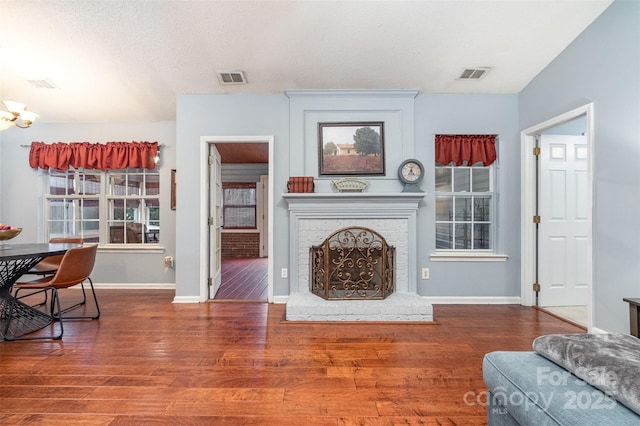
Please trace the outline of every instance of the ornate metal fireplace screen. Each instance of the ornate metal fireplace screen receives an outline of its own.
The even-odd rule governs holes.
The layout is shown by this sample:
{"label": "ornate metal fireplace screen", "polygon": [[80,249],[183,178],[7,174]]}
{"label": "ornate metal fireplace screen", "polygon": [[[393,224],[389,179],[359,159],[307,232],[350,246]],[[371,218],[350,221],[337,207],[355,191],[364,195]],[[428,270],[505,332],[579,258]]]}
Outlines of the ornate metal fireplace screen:
{"label": "ornate metal fireplace screen", "polygon": [[351,227],[338,230],[325,239],[321,245],[311,247],[310,251],[311,261],[311,292],[327,300],[384,299],[394,292],[395,285],[394,276],[394,262],[395,248],[388,245],[381,235],[370,229],[362,227]]}

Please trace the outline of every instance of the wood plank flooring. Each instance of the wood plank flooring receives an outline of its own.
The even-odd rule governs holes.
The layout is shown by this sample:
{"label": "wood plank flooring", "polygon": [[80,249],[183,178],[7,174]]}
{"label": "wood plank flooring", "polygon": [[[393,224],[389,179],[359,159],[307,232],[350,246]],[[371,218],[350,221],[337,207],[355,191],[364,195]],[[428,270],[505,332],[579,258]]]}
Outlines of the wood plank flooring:
{"label": "wood plank flooring", "polygon": [[259,301],[266,302],[268,299],[268,258],[241,258],[223,257],[221,265],[221,285],[213,300]]}
{"label": "wood plank flooring", "polygon": [[486,425],[486,410],[481,404],[471,404],[468,395],[476,396],[485,391],[481,368],[483,354],[496,350],[529,351],[534,338],[543,334],[580,332],[584,330],[536,309],[512,305],[435,305],[435,324],[370,323],[290,323],[283,320],[286,306],[261,303],[224,303],[172,304],[174,291],[97,290],[103,316],[98,321],[66,321],[63,341],[0,342],[0,424],[5,425],[35,424],[40,425],[305,425],[353,426],[358,425]]}

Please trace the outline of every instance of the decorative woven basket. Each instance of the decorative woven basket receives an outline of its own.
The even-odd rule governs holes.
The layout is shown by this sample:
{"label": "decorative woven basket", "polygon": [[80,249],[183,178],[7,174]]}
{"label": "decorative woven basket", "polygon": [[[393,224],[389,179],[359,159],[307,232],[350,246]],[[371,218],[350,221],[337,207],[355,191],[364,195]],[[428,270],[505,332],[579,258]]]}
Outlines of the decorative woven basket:
{"label": "decorative woven basket", "polygon": [[361,192],[365,191],[369,184],[369,181],[363,179],[357,178],[350,178],[348,177],[337,180],[332,180],[332,183],[338,192]]}

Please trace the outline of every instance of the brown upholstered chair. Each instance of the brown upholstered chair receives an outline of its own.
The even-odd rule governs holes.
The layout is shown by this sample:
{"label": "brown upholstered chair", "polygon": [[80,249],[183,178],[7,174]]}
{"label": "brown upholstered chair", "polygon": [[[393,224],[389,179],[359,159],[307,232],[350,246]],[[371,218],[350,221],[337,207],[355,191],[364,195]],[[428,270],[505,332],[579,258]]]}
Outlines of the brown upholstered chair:
{"label": "brown upholstered chair", "polygon": [[[57,255],[55,256],[48,256],[26,272],[23,274],[28,275],[33,275],[46,276],[55,274],[64,255]],[[60,243],[83,244],[83,239],[80,237],[58,237],[49,239],[49,243]],[[45,293],[43,302],[33,306],[40,306],[47,303],[47,293]],[[83,289],[83,297],[86,302],[86,296]]]}
{"label": "brown upholstered chair", "polygon": [[[99,319],[100,311],[94,287],[90,275],[94,267],[97,250],[97,245],[86,245],[82,247],[71,248],[64,254],[61,262],[54,276],[47,276],[33,281],[19,282],[14,285],[16,301],[36,294],[51,291],[52,295],[48,314],[52,320],[59,320],[59,335],[43,337],[22,338],[18,340],[51,339],[61,339],[64,331],[63,326],[63,319]],[[74,316],[62,315],[86,303],[86,296],[82,301],[62,309],[59,294],[61,290],[80,284],[84,295],[84,281],[89,282],[95,303],[96,313],[92,315]],[[19,295],[23,290],[34,290],[24,295]]]}
{"label": "brown upholstered chair", "polygon": [[[64,255],[58,255],[56,256],[51,256],[47,257],[41,261],[24,274],[39,275],[54,275]],[[48,243],[62,243],[83,244],[83,239],[80,237],[61,237],[57,238],[51,238]]]}

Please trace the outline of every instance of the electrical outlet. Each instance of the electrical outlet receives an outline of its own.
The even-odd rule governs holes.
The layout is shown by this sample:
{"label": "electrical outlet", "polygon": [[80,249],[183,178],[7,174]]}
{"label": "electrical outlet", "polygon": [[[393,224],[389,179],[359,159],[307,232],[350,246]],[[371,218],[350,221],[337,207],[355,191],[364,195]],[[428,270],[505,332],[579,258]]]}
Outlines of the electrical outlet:
{"label": "electrical outlet", "polygon": [[422,268],[422,279],[424,280],[428,280],[429,278],[429,268]]}
{"label": "electrical outlet", "polygon": [[172,256],[168,256],[164,258],[164,263],[165,267],[170,268],[174,266],[174,260]]}
{"label": "electrical outlet", "polygon": [[287,278],[288,274],[288,272],[287,268],[282,268],[281,271],[281,278]]}

